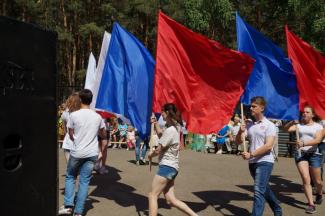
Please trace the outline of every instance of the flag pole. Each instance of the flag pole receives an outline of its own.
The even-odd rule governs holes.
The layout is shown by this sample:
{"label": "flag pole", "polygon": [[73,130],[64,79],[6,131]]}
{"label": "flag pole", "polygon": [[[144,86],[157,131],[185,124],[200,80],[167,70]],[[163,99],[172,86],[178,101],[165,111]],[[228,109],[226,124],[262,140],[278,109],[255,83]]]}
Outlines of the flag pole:
{"label": "flag pole", "polygon": [[[154,122],[152,122],[151,125],[150,138],[149,145],[150,153],[152,153],[154,144],[154,138],[153,140],[154,130]],[[149,170],[151,173],[152,165],[152,158],[150,158],[149,161]],[[155,117],[153,112],[151,118],[151,119]]]}
{"label": "flag pole", "polygon": [[[242,140],[243,148],[244,152],[247,152],[247,149],[245,139],[245,133],[243,133],[241,134],[242,138],[241,136]],[[243,125],[244,123],[244,114],[243,107],[243,103],[241,103],[241,121]]]}
{"label": "flag pole", "polygon": [[[297,125],[296,126],[296,140],[298,144],[300,140],[299,133],[299,129]],[[298,157],[301,157],[301,149],[300,148],[296,148],[298,155]]]}

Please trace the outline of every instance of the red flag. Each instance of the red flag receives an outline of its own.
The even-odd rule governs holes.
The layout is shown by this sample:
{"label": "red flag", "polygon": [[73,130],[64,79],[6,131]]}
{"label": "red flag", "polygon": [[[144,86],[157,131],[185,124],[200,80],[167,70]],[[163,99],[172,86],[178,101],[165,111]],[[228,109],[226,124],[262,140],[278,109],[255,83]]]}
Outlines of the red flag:
{"label": "red flag", "polygon": [[288,26],[285,26],[286,32],[287,43],[288,55],[292,62],[295,74],[296,74],[299,94],[299,101],[300,111],[307,104],[313,107],[318,116],[325,120],[325,58],[310,45],[288,30]]}
{"label": "red flag", "polygon": [[158,36],[156,60],[155,83],[154,89],[153,108],[153,112],[160,112],[163,104],[168,103],[175,103],[182,113],[183,117],[187,123],[188,130],[195,133],[206,134],[213,131],[217,131],[227,124],[232,115],[236,104],[245,87],[245,85],[253,68],[254,60],[247,55],[224,47],[217,42],[209,39],[186,28],[160,12],[158,23]]}

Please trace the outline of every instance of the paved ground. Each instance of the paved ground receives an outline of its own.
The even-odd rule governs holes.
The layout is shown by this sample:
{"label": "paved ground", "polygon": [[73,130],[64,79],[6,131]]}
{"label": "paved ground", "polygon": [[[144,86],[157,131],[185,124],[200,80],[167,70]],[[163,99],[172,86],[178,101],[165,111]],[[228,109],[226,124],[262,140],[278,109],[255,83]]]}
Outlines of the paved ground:
{"label": "paved ground", "polygon": [[[176,180],[176,194],[178,198],[186,202],[190,207],[203,216],[218,215],[229,215],[244,216],[249,215],[252,204],[252,181],[248,171],[247,162],[242,160],[241,157],[233,155],[225,155],[205,154],[188,150],[181,151],[181,165],[180,172]],[[108,160],[109,168],[109,174],[105,175],[95,175],[90,184],[89,197],[86,204],[86,216],[131,216],[148,215],[148,206],[147,195],[150,189],[151,183],[157,167],[153,167],[153,171],[150,174],[148,166],[136,166],[134,163],[134,151],[116,150],[109,149],[109,156]],[[275,166],[271,180],[271,187],[276,192],[277,196],[282,203],[285,216],[291,216],[305,215],[304,211],[306,199],[301,189],[301,181],[298,173],[292,158],[280,158],[279,162],[275,164]],[[66,165],[62,151],[60,151],[59,160],[59,204],[63,204],[64,174]],[[159,214],[165,216],[177,216],[183,214],[176,209],[168,207],[162,196],[159,200]],[[314,215],[325,215],[325,202],[321,206],[317,206],[317,213]],[[267,206],[264,215],[272,215],[271,209]]]}

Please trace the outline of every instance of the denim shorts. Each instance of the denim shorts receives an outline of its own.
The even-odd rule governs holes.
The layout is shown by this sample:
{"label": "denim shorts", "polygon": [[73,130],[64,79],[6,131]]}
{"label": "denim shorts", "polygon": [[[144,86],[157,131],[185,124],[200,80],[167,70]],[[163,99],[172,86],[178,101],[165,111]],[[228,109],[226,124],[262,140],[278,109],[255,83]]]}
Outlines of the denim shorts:
{"label": "denim shorts", "polygon": [[320,168],[321,166],[322,156],[323,155],[318,153],[312,152],[301,152],[301,156],[299,157],[297,152],[296,151],[294,158],[295,156],[295,160],[296,164],[302,161],[306,161],[308,162],[310,167],[316,168]]}
{"label": "denim shorts", "polygon": [[158,172],[157,170],[157,175],[158,175],[170,180],[174,180],[178,174],[178,171],[174,168],[169,166],[163,165],[159,165]]}

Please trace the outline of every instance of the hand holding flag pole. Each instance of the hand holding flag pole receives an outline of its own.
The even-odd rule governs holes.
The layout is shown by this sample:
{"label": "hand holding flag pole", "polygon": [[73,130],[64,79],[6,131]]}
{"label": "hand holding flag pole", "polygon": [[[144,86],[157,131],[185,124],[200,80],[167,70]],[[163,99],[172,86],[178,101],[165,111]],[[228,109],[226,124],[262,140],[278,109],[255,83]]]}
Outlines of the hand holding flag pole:
{"label": "hand holding flag pole", "polygon": [[[299,129],[296,125],[296,143],[299,143],[300,141],[299,133]],[[298,157],[301,157],[301,150],[299,146],[298,148],[296,144],[296,148],[298,155]]]}
{"label": "hand holding flag pole", "polygon": [[[247,149],[245,139],[245,133],[243,133],[241,134],[242,138],[241,136],[243,144],[243,148],[244,152],[247,152]],[[244,103],[241,103],[241,121],[243,125],[245,123],[244,120],[243,104]]]}
{"label": "hand holding flag pole", "polygon": [[[154,137],[153,139],[154,131],[154,127],[155,121],[152,121],[156,119],[155,118],[154,113],[152,113],[151,120],[151,130],[150,134],[149,149],[150,147],[149,155],[151,155],[153,151],[154,143]],[[149,170],[151,173],[152,165],[152,157],[149,157]]]}

